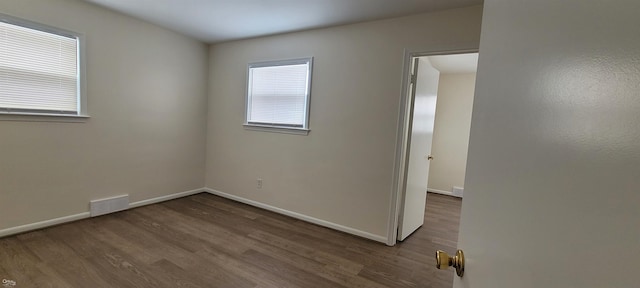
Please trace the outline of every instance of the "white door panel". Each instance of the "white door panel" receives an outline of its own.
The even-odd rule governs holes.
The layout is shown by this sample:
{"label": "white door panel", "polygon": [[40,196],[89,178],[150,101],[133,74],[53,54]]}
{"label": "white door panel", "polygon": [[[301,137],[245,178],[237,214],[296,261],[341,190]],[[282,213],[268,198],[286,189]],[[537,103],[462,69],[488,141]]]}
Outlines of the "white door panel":
{"label": "white door panel", "polygon": [[567,0],[509,1],[485,0],[476,93],[473,111],[459,242],[459,248],[465,251],[466,263],[464,278],[455,278],[454,287],[493,288],[640,287],[637,274],[640,269],[640,184],[640,20],[640,1],[621,1],[610,3],[597,0]]}
{"label": "white door panel", "polygon": [[417,82],[412,90],[415,94],[412,112],[412,123],[410,132],[408,164],[404,202],[400,220],[398,235],[398,240],[403,240],[417,229],[423,225],[424,217],[429,169],[429,161],[427,157],[431,152],[436,103],[439,78],[439,71],[432,67],[427,57],[417,58],[419,64],[417,64]]}

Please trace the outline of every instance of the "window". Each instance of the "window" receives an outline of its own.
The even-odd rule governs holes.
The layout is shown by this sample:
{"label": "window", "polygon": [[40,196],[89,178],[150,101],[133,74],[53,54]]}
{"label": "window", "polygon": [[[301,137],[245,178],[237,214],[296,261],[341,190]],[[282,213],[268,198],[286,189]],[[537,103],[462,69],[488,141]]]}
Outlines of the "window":
{"label": "window", "polygon": [[249,64],[248,71],[248,81],[246,105],[246,121],[245,126],[249,128],[263,130],[289,133],[308,134],[308,118],[310,97],[312,58],[299,59],[253,63]]}
{"label": "window", "polygon": [[80,62],[80,40],[79,35],[63,30],[0,14],[0,113],[55,116],[81,116],[84,111],[81,99]]}

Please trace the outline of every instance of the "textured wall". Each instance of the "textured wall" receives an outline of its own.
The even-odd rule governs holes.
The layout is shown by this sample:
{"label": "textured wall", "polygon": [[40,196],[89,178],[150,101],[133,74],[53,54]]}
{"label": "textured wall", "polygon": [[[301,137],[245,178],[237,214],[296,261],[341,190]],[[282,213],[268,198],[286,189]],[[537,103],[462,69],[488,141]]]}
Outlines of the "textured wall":
{"label": "textured wall", "polygon": [[[399,107],[402,86],[403,58],[405,50],[429,52],[478,48],[482,7],[476,6],[467,8],[386,20],[225,43],[211,46],[206,186],[210,188],[386,238],[390,207]],[[296,58],[314,56],[309,135],[304,136],[252,131],[243,129],[244,106],[247,63],[257,61]],[[263,178],[263,189],[256,189],[257,177]]]}
{"label": "textured wall", "polygon": [[462,74],[441,74],[439,84],[432,151],[435,158],[431,161],[429,175],[429,188],[444,191],[451,192],[454,186],[464,187],[465,172],[473,101],[475,85],[475,73],[466,73]]}
{"label": "textured wall", "polygon": [[89,200],[129,193],[131,201],[138,201],[203,187],[206,113],[207,65],[208,53],[206,45],[172,32],[82,1],[66,0],[0,0],[0,11],[6,14],[84,34],[86,42],[86,77],[89,119],[81,123],[0,121],[0,229],[86,212]]}

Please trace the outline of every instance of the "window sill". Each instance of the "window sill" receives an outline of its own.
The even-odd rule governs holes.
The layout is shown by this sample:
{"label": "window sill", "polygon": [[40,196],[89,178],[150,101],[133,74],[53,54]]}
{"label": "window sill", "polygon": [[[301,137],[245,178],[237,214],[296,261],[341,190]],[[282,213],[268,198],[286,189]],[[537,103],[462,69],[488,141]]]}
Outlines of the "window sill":
{"label": "window sill", "polygon": [[34,122],[60,122],[83,123],[85,122],[91,117],[87,115],[73,115],[55,114],[33,113],[26,113],[14,112],[10,113],[4,112],[0,112],[0,121],[11,121]]}
{"label": "window sill", "polygon": [[268,132],[279,133],[299,135],[308,135],[310,131],[309,129],[297,128],[285,127],[271,126],[263,125],[247,124],[243,124],[245,130],[259,131]]}

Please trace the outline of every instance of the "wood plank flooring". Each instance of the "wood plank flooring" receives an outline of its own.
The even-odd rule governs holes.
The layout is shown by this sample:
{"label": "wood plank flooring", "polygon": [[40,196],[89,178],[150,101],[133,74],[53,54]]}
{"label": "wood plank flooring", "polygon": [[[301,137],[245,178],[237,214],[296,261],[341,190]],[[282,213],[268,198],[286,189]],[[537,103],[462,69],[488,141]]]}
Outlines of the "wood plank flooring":
{"label": "wood plank flooring", "polygon": [[203,193],[188,197],[9,237],[0,238],[0,279],[15,280],[15,287],[259,287],[423,287],[452,288],[453,271],[435,270],[434,255],[436,249],[455,252],[461,199],[429,193],[425,218],[425,225],[403,242],[391,247],[208,194]]}

